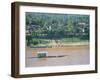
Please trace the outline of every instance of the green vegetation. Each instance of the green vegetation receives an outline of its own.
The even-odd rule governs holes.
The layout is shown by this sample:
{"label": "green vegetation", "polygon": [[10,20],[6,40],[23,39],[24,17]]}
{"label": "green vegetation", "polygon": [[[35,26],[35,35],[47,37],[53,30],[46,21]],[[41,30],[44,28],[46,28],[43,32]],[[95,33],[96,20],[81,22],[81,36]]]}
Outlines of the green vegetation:
{"label": "green vegetation", "polygon": [[26,12],[26,42],[27,46],[34,45],[32,46],[37,46],[38,44],[38,46],[42,45],[47,46],[48,43],[49,45],[50,40],[55,40],[55,42],[59,42],[63,43],[74,42],[89,41],[89,15],[85,15],[73,14],[64,14],[44,13],[40,13]]}

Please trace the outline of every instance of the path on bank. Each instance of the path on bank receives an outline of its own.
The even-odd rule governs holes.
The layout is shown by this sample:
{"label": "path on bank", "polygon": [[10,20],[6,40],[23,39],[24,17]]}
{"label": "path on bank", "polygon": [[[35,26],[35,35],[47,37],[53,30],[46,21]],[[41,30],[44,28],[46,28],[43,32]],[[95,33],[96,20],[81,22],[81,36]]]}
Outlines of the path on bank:
{"label": "path on bank", "polygon": [[66,43],[62,43],[58,41],[56,42],[55,40],[51,40],[49,44],[48,43],[48,47],[60,47],[73,46],[80,46],[89,45],[89,42],[72,42]]}

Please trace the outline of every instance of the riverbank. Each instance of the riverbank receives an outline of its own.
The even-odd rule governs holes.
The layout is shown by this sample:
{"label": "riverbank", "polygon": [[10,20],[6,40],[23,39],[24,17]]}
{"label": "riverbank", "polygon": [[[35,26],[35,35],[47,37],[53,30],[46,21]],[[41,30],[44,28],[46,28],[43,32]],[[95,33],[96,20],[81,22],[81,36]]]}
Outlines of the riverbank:
{"label": "riverbank", "polygon": [[53,40],[51,41],[49,41],[51,42],[46,45],[44,44],[34,45],[36,46],[30,46],[30,48],[48,48],[61,47],[70,47],[73,46],[71,47],[76,46],[88,46],[89,44],[88,40],[87,42],[73,42],[61,43],[57,43]]}
{"label": "riverbank", "polygon": [[59,43],[51,42],[53,43],[49,43],[48,46],[49,47],[65,47],[78,46],[88,46],[89,44],[89,42],[75,42],[63,43]]}

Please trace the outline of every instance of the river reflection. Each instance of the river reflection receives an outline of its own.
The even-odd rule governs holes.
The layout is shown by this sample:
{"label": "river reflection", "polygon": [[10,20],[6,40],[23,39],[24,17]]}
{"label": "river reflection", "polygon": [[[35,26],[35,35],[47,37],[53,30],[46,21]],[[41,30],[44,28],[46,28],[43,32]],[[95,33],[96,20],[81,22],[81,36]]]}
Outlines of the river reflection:
{"label": "river reflection", "polygon": [[[37,67],[42,66],[61,66],[65,65],[63,66],[68,65],[76,65],[89,64],[90,57],[88,56],[90,56],[89,51],[89,45],[84,45],[86,46],[76,46],[62,47],[45,48],[26,48],[26,59],[25,57],[26,63],[26,67],[35,67],[39,66]],[[67,55],[63,57],[44,58],[33,58],[37,56],[37,52],[39,51],[46,51],[48,52],[48,56],[52,56]]]}

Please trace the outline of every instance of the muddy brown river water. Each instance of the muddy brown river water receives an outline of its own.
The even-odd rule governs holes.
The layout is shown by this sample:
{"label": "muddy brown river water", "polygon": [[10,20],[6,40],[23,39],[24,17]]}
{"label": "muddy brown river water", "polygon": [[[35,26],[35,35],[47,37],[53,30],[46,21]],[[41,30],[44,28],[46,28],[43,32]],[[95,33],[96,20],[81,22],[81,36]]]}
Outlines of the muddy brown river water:
{"label": "muddy brown river water", "polygon": [[[75,46],[61,47],[46,48],[26,48],[26,59],[25,57],[26,63],[26,67],[35,67],[39,66],[37,67],[42,66],[61,66],[65,65],[63,66],[68,65],[80,65],[85,64],[83,65],[88,64],[89,64],[90,57],[88,56],[90,56],[89,51],[89,45],[83,45],[81,46]],[[48,56],[57,56],[66,55],[62,57],[56,57],[48,58],[50,57],[46,58],[33,58],[37,56],[37,52],[39,51],[46,51],[48,52]]]}

